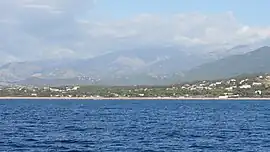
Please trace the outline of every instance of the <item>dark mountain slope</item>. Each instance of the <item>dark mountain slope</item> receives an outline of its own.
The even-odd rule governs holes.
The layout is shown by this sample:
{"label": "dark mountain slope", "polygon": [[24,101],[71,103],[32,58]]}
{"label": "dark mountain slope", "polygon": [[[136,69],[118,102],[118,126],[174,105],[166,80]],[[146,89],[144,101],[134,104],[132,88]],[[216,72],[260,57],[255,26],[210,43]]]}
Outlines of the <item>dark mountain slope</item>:
{"label": "dark mountain slope", "polygon": [[192,69],[186,72],[184,77],[183,80],[188,81],[199,80],[203,80],[208,79],[206,80],[218,79],[235,76],[243,74],[261,73],[265,73],[270,72],[270,47],[266,46],[258,49],[254,51],[240,55],[236,55],[227,57],[213,62],[207,63]]}

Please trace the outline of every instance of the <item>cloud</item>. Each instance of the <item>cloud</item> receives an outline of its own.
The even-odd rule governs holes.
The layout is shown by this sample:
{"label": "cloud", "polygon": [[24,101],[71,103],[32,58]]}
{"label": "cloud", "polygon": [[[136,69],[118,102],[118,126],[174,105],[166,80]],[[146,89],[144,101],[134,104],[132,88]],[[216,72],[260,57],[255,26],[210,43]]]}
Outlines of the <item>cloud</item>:
{"label": "cloud", "polygon": [[270,35],[270,27],[256,27],[243,24],[238,21],[234,16],[232,12],[226,12],[222,14],[210,15],[206,15],[198,13],[193,13],[177,14],[169,16],[162,16],[151,14],[139,14],[137,16],[124,19],[101,21],[85,17],[90,16],[91,10],[95,9],[94,5],[99,1],[89,0],[9,0],[7,1],[0,1],[0,54],[3,62],[7,62],[17,60],[27,60],[51,58],[66,58],[68,57],[81,58],[89,57],[111,51],[138,48],[148,46],[160,47],[169,45],[196,51],[206,51],[219,50],[216,48],[229,48],[237,45],[255,43],[269,39]]}
{"label": "cloud", "polygon": [[[81,14],[84,14],[93,8],[93,1],[89,0],[10,0],[8,1],[0,1],[0,39],[2,44],[0,48],[0,54],[7,54],[18,60],[26,60],[51,57],[57,54],[58,50],[73,50],[72,44],[81,40],[82,36],[79,25],[77,21]],[[47,51],[47,53],[43,52]]]}
{"label": "cloud", "polygon": [[120,49],[124,47],[135,47],[149,45],[159,46],[166,45],[172,45],[187,48],[192,48],[196,47],[208,49],[226,48],[230,48],[236,45],[256,43],[270,37],[270,27],[252,27],[239,23],[231,12],[225,12],[227,13],[214,15],[205,15],[197,13],[182,14],[178,14],[170,16],[159,16],[148,14],[143,14],[136,17],[125,20],[105,22],[99,23],[88,22],[83,23],[89,28],[85,28],[89,36],[96,39],[100,39],[104,41],[108,41],[110,44],[114,48]]}

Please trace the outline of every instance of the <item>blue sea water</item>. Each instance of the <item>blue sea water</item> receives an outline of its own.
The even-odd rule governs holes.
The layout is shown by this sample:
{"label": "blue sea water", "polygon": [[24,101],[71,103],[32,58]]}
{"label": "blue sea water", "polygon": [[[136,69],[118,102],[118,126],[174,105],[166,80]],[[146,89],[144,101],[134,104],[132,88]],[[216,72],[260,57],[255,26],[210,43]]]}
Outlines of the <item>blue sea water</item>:
{"label": "blue sea water", "polygon": [[270,101],[209,101],[203,100],[191,101],[145,100],[146,101],[132,100],[128,101],[122,100],[102,100],[98,101],[88,100],[0,100],[0,151],[15,152],[45,152],[49,151],[54,152],[86,152],[90,151],[97,152],[101,151],[134,152],[157,152],[180,151],[191,152],[195,151],[216,152],[240,151],[247,152],[266,152],[270,151]]}

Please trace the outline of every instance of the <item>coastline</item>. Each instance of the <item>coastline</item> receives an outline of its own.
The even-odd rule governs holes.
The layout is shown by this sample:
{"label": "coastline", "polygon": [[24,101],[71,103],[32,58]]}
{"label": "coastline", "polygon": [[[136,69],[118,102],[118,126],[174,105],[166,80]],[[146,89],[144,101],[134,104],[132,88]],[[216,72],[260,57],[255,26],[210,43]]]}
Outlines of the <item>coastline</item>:
{"label": "coastline", "polygon": [[260,98],[248,97],[230,98],[217,98],[219,97],[214,98],[210,98],[204,97],[206,98],[200,97],[201,98],[196,97],[192,98],[193,97],[182,97],[178,98],[174,97],[136,97],[113,97],[108,98],[104,97],[0,97],[0,100],[39,100],[269,100],[270,102],[270,98]]}

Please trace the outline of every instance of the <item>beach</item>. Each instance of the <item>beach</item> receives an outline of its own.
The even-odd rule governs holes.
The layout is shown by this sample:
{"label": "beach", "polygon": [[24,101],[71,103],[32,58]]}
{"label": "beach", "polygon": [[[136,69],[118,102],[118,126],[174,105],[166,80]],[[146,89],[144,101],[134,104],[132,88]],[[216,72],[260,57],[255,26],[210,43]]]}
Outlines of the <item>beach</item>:
{"label": "beach", "polygon": [[212,98],[204,97],[206,98],[200,97],[201,98],[193,97],[179,97],[181,98],[173,97],[0,97],[0,100],[39,100],[270,100],[270,98],[256,98],[248,97],[230,98],[221,98],[215,97],[217,98]]}

